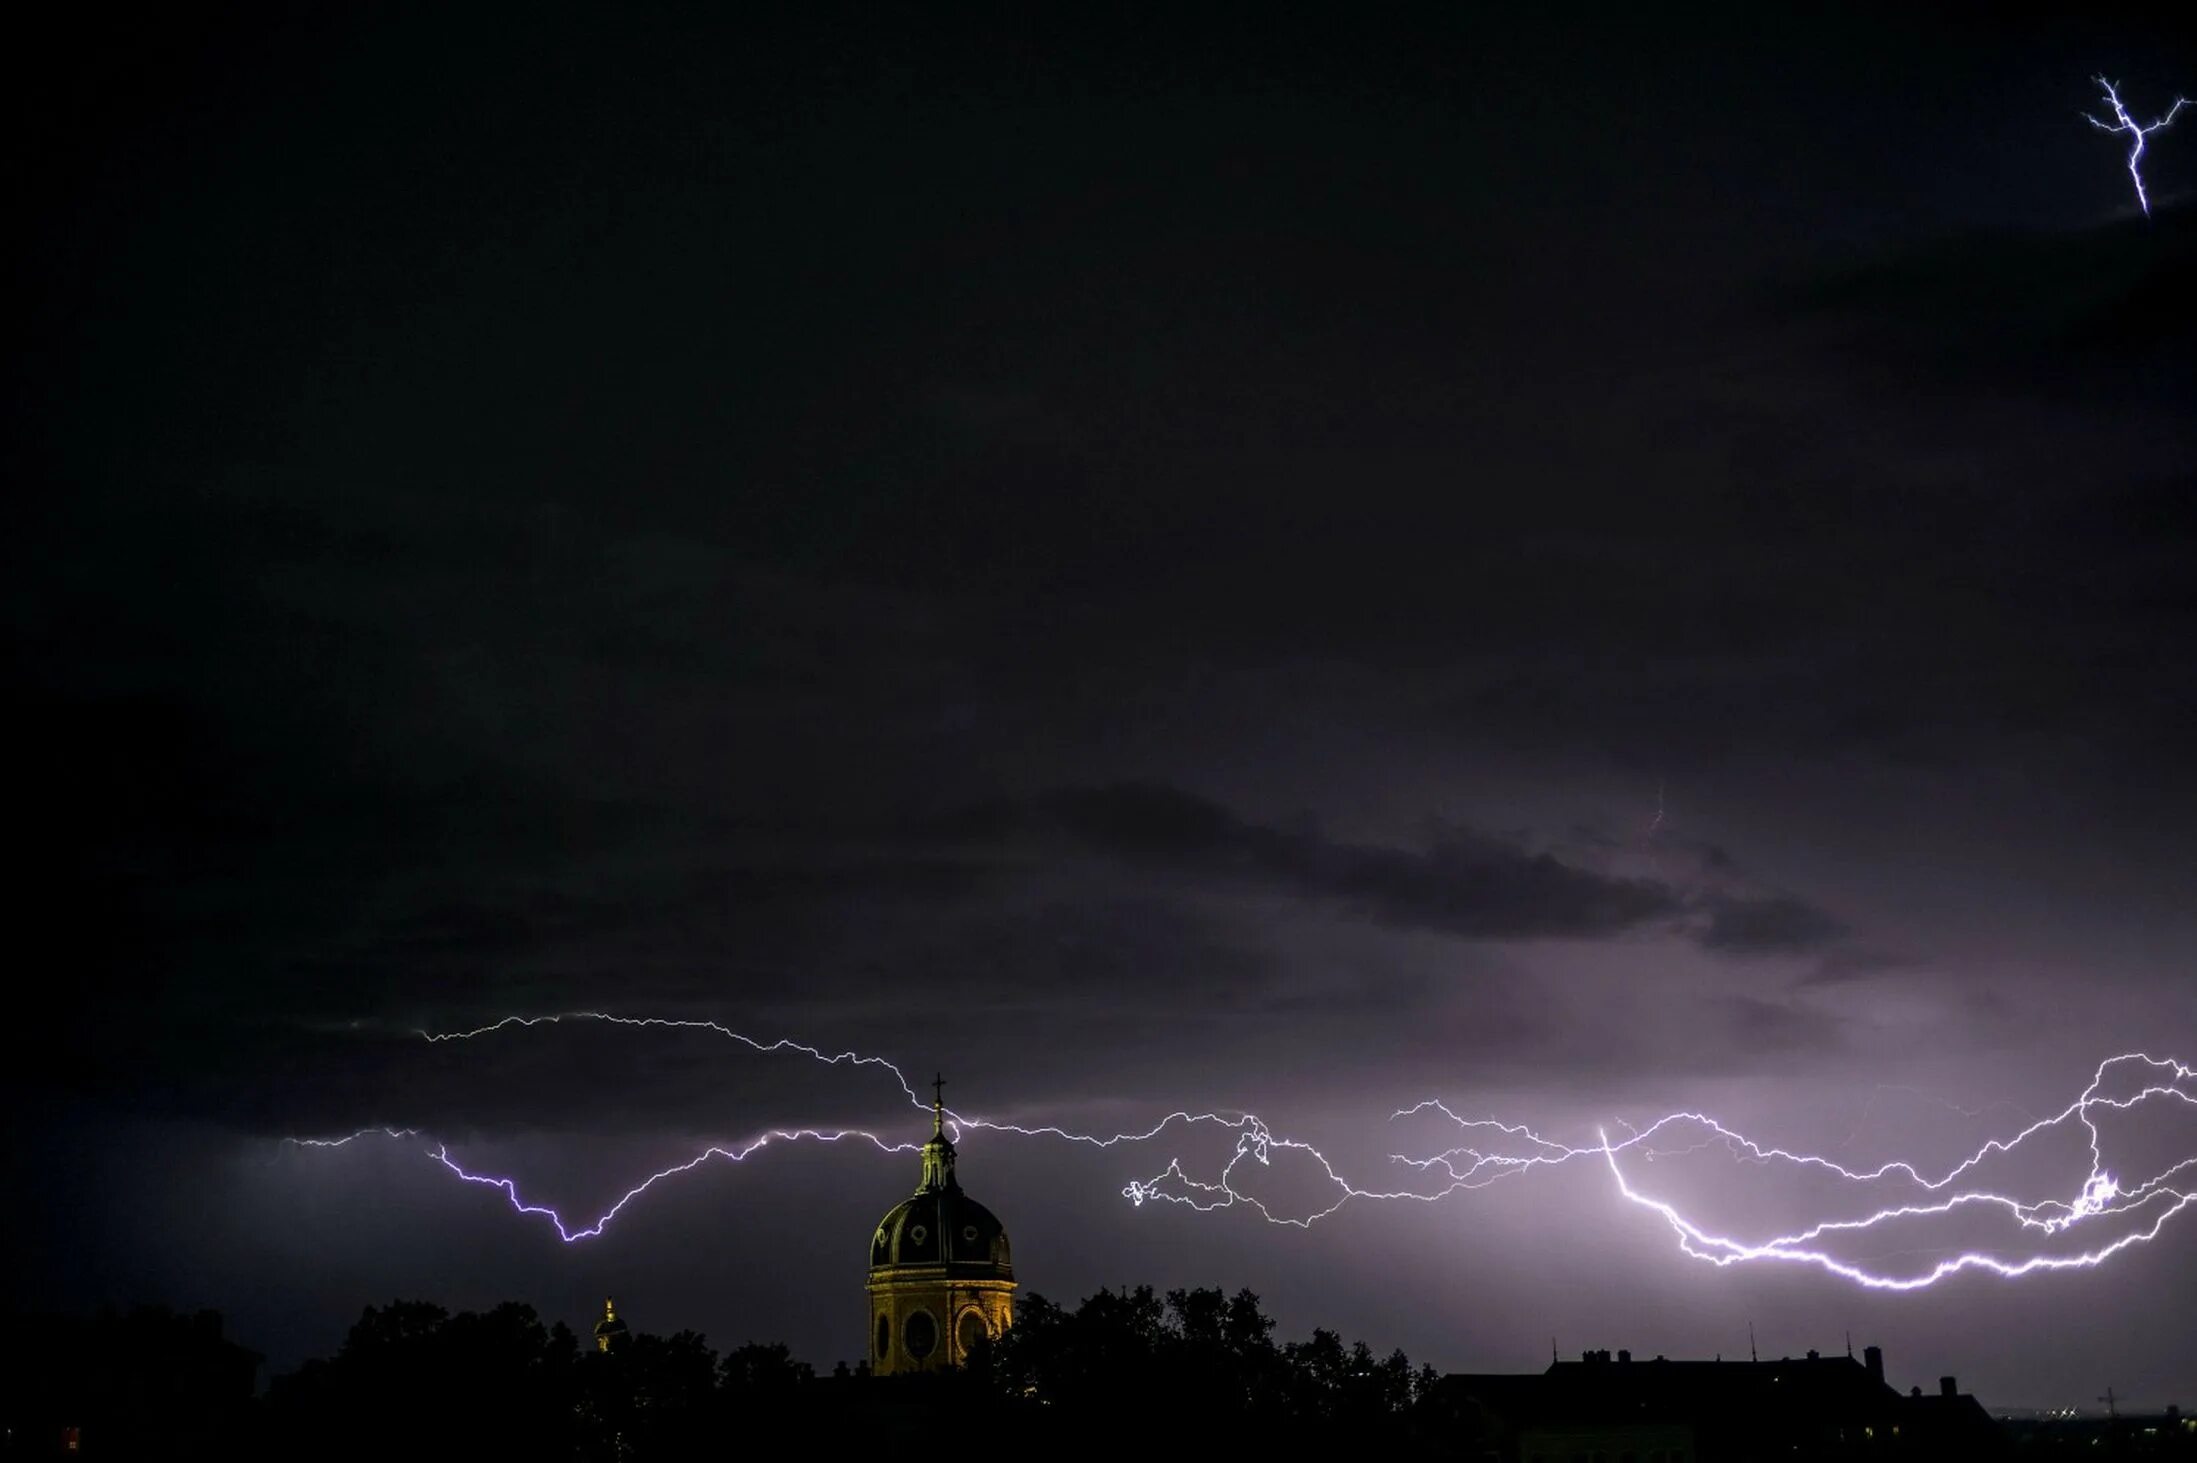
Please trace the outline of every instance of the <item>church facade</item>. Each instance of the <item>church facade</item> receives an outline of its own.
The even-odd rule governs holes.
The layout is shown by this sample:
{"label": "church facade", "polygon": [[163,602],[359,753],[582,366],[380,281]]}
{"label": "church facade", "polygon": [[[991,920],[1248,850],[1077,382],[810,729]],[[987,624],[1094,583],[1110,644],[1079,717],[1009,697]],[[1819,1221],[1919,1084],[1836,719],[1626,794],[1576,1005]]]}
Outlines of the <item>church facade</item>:
{"label": "church facade", "polygon": [[872,1374],[883,1376],[929,1372],[959,1366],[982,1338],[999,1335],[1012,1323],[1014,1280],[1007,1234],[997,1217],[962,1191],[956,1172],[956,1152],[944,1130],[942,1082],[934,1084],[934,1132],[921,1151],[921,1175],[917,1191],[886,1214],[873,1235],[867,1284],[869,1308],[868,1341]]}

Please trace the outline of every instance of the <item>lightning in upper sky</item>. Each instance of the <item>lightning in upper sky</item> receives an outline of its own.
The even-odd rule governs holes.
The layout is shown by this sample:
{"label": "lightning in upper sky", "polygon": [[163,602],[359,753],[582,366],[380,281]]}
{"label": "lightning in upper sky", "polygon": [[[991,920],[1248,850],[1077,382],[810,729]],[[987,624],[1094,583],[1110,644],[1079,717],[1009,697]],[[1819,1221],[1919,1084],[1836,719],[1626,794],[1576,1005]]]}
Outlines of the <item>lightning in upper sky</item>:
{"label": "lightning in upper sky", "polygon": [[[1174,1157],[1149,1177],[1128,1179],[1121,1192],[1134,1205],[1163,1201],[1203,1212],[1243,1208],[1274,1224],[1306,1229],[1355,1200],[1431,1202],[1543,1170],[1585,1162],[1606,1167],[1615,1197],[1660,1217],[1686,1255],[1720,1266],[1756,1262],[1808,1265],[1869,1289],[1918,1290],[1970,1269],[2007,1277],[2091,1267],[2157,1236],[2174,1217],[2197,1202],[2197,1154],[2154,1161],[2147,1172],[2113,1171],[2099,1119],[2145,1107],[2197,1109],[2197,1067],[2133,1051],[2100,1062],[2086,1087],[2065,1106],[1934,1170],[1903,1160],[1860,1169],[1821,1155],[1762,1144],[1702,1112],[1676,1110],[1614,1137],[1604,1126],[1589,1143],[1564,1143],[1522,1124],[1461,1115],[1437,1098],[1394,1111],[1390,1119],[1439,1118],[1465,1140],[1435,1153],[1388,1155],[1413,1177],[1390,1188],[1352,1183],[1314,1144],[1278,1135],[1252,1112],[1171,1112],[1143,1128],[1108,1134],[990,1119],[943,1109],[957,1140],[977,1131],[1069,1142],[1104,1150],[1153,1141],[1170,1132],[1209,1127],[1234,1135],[1231,1154],[1218,1170],[1200,1178]],[[1675,1199],[1648,1190],[1639,1167],[1712,1150],[1742,1165],[1804,1174],[1853,1199],[1783,1233],[1725,1234]],[[659,1185],[714,1161],[741,1163],[774,1144],[851,1142],[889,1153],[915,1152],[917,1146],[859,1128],[772,1127],[737,1144],[716,1144],[638,1181],[592,1220],[576,1220],[522,1195],[517,1178],[471,1171],[439,1141],[425,1151],[463,1182],[499,1190],[518,1214],[547,1221],[566,1244],[599,1236],[626,1207]],[[826,1066],[877,1069],[918,1109],[928,1109],[898,1065],[882,1057],[840,1052],[789,1039],[762,1041],[714,1021],[630,1016],[590,1011],[506,1019],[469,1030],[419,1034],[430,1042],[471,1041],[561,1021],[713,1033],[760,1053],[794,1053]],[[1904,1269],[1866,1261],[1837,1246],[1869,1233],[1995,1215],[2006,1230],[1996,1247],[1904,1242],[1891,1255],[1923,1257]],[[1985,1186],[1981,1173],[2060,1134],[2081,1133],[2084,1168],[2026,1192],[2002,1179]],[[1240,1181],[1285,1154],[1310,1163],[1327,1200],[1287,1213]],[[337,1148],[367,1136],[417,1137],[420,1129],[377,1125],[341,1137],[291,1139],[304,1147]]]}
{"label": "lightning in upper sky", "polygon": [[355,1141],[378,1133],[389,1138],[417,1137],[418,1129],[378,1125],[374,1124],[338,1138],[289,1138],[284,1141],[295,1146],[314,1148],[338,1148],[346,1146]]}
{"label": "lightning in upper sky", "polygon": [[2082,114],[2096,129],[2115,134],[2127,134],[2131,138],[2127,164],[2142,211],[2149,217],[2149,200],[2140,169],[2140,161],[2145,151],[2147,137],[2168,127],[2187,100],[2179,95],[2166,113],[2150,124],[2139,124],[2130,115],[2118,93],[2117,84],[2100,75],[2091,78],[2101,87],[2110,105],[2114,121],[2110,124],[2089,113]]}

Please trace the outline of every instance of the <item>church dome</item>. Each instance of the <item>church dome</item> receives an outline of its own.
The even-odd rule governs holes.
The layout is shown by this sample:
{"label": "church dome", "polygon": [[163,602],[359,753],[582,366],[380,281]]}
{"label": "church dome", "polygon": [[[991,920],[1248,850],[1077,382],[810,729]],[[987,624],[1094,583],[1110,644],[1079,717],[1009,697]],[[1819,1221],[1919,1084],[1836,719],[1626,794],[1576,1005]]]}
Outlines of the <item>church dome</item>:
{"label": "church dome", "polygon": [[978,1275],[988,1278],[1012,1279],[1009,1239],[1000,1221],[984,1206],[954,1187],[920,1192],[900,1203],[883,1218],[874,1234],[870,1262],[872,1272],[903,1267],[947,1267],[950,1273]]}
{"label": "church dome", "polygon": [[603,1319],[595,1325],[593,1333],[598,1351],[609,1351],[621,1349],[629,1338],[629,1329],[626,1322],[617,1316],[611,1299],[606,1297]]}
{"label": "church dome", "polygon": [[963,1192],[957,1176],[955,1147],[948,1137],[940,1077],[934,1083],[932,1137],[921,1148],[921,1176],[917,1190],[886,1213],[872,1236],[868,1277],[870,1364],[874,1375],[894,1376],[962,1367],[1013,1324],[1014,1279],[1008,1237],[996,1215]]}
{"label": "church dome", "polygon": [[1009,1242],[1003,1225],[989,1209],[968,1196],[957,1182],[955,1147],[945,1135],[942,1106],[934,1104],[934,1135],[922,1148],[922,1179],[915,1194],[894,1207],[879,1224],[873,1236],[870,1263],[872,1275],[904,1269],[944,1270],[949,1277],[1013,1280]]}

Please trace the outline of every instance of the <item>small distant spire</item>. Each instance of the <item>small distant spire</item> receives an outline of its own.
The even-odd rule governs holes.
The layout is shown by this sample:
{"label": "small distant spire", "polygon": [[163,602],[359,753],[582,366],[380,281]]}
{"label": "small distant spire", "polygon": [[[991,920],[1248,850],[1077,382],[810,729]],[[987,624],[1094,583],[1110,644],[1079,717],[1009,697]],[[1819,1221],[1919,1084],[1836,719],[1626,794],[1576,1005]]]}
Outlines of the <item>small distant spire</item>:
{"label": "small distant spire", "polygon": [[1850,1328],[1846,1333],[1846,1354],[1848,1359],[1853,1359],[1854,1354],[1852,1344]]}
{"label": "small distant spire", "polygon": [[1757,1350],[1754,1328],[1751,1319],[1748,1326],[1750,1342],[1750,1359],[1759,1363],[1759,1354]]}

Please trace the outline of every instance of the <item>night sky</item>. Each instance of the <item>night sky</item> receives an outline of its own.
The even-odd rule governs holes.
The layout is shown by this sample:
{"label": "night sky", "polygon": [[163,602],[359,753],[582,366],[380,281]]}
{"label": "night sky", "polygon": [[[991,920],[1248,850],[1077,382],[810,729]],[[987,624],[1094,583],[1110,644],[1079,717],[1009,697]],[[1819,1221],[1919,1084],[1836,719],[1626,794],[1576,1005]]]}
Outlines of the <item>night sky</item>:
{"label": "night sky", "polygon": [[[413,1034],[578,1008],[689,1018],[888,1057],[969,1113],[1111,1133],[1180,1109],[1251,1109],[1370,1186],[1410,1181],[1391,1111],[1429,1097],[1564,1136],[1691,1106],[1790,1147],[1940,1164],[2069,1101],[2115,1052],[2197,1058],[2197,497],[2197,119],[2151,139],[2145,222],[2115,140],[2082,121],[2103,71],[2146,118],[2197,86],[2197,47],[2128,10],[2015,26],[1985,12],[1369,7],[751,13],[316,7],[135,22],[97,11],[10,57],[6,599],[15,851],[9,1183],[17,1303],[212,1305],[279,1370],[332,1347],[367,1302],[525,1300],[578,1325],[610,1291],[638,1328],[785,1342],[820,1367],[862,1355],[868,1231],[916,1180],[912,1156],[786,1145],[658,1187],[577,1247],[424,1155],[427,1141],[589,1217],[654,1168],[781,1123],[858,1123],[920,1141],[928,1124],[879,1069],[823,1068],[700,1035],[567,1026],[432,1046]],[[1250,1285],[1293,1336],[1322,1324],[1450,1369],[1527,1369],[1594,1345],[1699,1357],[1881,1343],[1900,1387],[1952,1371],[1989,1405],[2197,1401],[2197,1212],[2099,1269],[1879,1295],[1805,1267],[1703,1265],[1588,1164],[1426,1204],[1354,1202],[1307,1231],[1121,1197],[1176,1157],[1210,1172],[1226,1139],[1180,1132],[1107,1152],[978,1131],[961,1144],[962,1180],[1009,1225],[1023,1286],[1063,1300],[1118,1283]],[[280,1141],[385,1123],[427,1135],[305,1151]],[[2186,1107],[2129,1141],[2197,1153]],[[1727,1164],[1693,1193],[1718,1204],[1770,1179]],[[1319,1188],[1279,1169],[1265,1180],[1284,1209]]]}

